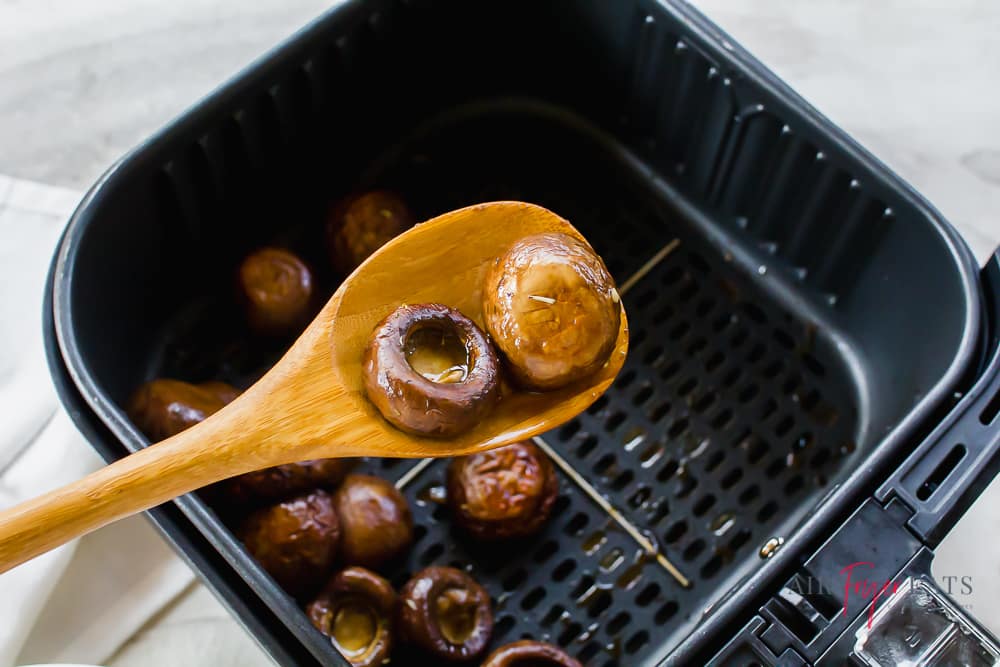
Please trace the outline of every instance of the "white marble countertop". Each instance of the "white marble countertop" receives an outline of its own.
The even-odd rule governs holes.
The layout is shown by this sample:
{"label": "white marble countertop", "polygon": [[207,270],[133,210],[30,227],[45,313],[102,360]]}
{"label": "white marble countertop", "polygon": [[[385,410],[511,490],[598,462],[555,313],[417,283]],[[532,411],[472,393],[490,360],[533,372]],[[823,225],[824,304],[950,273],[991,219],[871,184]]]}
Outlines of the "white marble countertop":
{"label": "white marble countertop", "polygon": [[[1000,2],[985,0],[697,0],[695,4],[825,113],[913,184],[958,227],[982,262],[1000,242],[1000,37]],[[78,189],[86,188],[115,158],[253,58],[329,6],[325,0],[173,0],[167,4],[158,0],[0,0],[0,173]],[[264,657],[205,590],[197,586],[144,630],[109,663],[115,665],[182,664],[193,665],[266,664]],[[941,548],[935,573],[973,576],[971,593],[953,592],[996,632],[1000,631],[1000,549],[977,537],[995,534],[1000,515],[1000,485],[995,483]]]}

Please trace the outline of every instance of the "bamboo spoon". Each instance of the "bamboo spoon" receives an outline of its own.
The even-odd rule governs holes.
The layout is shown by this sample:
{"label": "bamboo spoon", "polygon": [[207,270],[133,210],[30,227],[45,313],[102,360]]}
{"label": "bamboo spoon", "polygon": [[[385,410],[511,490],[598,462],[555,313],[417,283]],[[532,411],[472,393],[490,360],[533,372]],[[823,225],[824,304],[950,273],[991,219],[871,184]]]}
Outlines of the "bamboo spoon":
{"label": "bamboo spoon", "polygon": [[411,436],[390,426],[365,398],[362,382],[361,354],[375,325],[402,303],[440,302],[456,308],[481,324],[481,288],[487,268],[520,237],[554,230],[583,238],[568,222],[542,207],[518,202],[495,202],[453,211],[418,225],[388,243],[367,260],[341,285],[308,328],[274,367],[236,400],[198,425],[118,461],[82,479],[0,513],[0,573],[102,526],[210,484],[249,471],[302,460],[339,457],[440,457],[462,455],[507,444],[537,435],[568,421],[595,401],[609,386],[623,365],[629,339],[624,311],[617,344],[610,360],[598,373],[580,384],[544,394],[515,393],[502,399],[495,412],[468,433],[444,441]]}

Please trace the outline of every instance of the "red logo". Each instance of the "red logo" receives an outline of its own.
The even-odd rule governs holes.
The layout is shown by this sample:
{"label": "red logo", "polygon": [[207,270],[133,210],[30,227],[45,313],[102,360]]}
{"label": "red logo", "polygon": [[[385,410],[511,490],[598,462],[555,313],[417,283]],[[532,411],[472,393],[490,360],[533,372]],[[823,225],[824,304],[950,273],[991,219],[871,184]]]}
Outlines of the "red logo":
{"label": "red logo", "polygon": [[867,625],[871,629],[876,601],[884,595],[896,593],[900,584],[891,580],[887,580],[883,583],[876,581],[870,581],[866,578],[856,578],[855,568],[863,567],[874,569],[874,563],[861,561],[853,563],[843,568],[840,572],[845,578],[843,604],[843,614],[847,617],[850,598],[852,594],[859,597],[863,600],[871,600],[868,610],[868,618]]}

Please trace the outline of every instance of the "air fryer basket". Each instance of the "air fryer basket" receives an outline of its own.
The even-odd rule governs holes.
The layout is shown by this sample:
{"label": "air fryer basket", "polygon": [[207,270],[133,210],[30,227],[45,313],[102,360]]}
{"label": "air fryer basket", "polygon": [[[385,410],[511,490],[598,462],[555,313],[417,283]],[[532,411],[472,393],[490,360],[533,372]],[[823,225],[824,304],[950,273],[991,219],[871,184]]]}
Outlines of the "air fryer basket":
{"label": "air fryer basket", "polygon": [[[953,231],[917,195],[799,100],[689,7],[669,2],[387,2],[344,2],[128,156],[95,187],[76,214],[61,247],[55,278],[55,325],[66,368],[91,409],[131,451],[147,444],[118,407],[137,384],[156,375],[249,382],[280,352],[246,345],[225,302],[227,279],[241,254],[264,241],[289,244],[322,268],[321,220],[330,200],[352,189],[379,186],[400,191],[421,218],[480,201],[517,198],[547,206],[570,220],[589,238],[622,286],[632,334],[630,358],[612,389],[585,414],[542,439],[581,481],[562,474],[558,512],[544,533],[530,542],[484,552],[452,532],[445,510],[429,500],[446,464],[383,460],[365,464],[404,485],[419,525],[415,547],[394,581],[431,562],[468,567],[493,595],[497,612],[497,644],[523,636],[553,640],[592,665],[645,665],[662,659],[700,622],[706,609],[737,605],[729,591],[751,588],[815,540],[850,501],[870,492],[970,369],[981,318],[973,262]],[[210,509],[192,496],[179,503],[186,514],[319,661],[342,665],[335,652],[241,548]],[[648,552],[652,544],[690,580],[685,588]],[[766,541],[781,537],[787,544],[769,563],[757,555]],[[915,335],[913,313],[931,313]]]}

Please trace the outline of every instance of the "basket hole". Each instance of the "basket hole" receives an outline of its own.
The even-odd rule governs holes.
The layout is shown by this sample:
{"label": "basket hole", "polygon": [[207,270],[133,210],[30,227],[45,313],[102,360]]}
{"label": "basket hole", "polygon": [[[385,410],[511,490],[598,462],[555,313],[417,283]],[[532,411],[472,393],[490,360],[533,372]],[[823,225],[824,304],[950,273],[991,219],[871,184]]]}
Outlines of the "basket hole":
{"label": "basket hole", "polygon": [[725,357],[720,351],[716,351],[709,357],[705,363],[706,372],[712,372],[721,366],[725,362]]}
{"label": "basket hole", "polygon": [[694,357],[699,353],[706,348],[708,344],[705,338],[699,337],[688,346],[685,351],[686,355],[690,357]]}
{"label": "basket hole", "polygon": [[712,330],[717,334],[721,332],[731,324],[736,321],[736,318],[732,315],[728,313],[723,313],[712,322]]}
{"label": "basket hole", "polygon": [[679,266],[675,266],[664,272],[661,278],[661,283],[664,285],[670,285],[677,282],[684,274],[683,269]]}
{"label": "basket hole", "polygon": [[742,310],[749,318],[759,324],[763,324],[766,323],[767,319],[764,311],[755,304],[750,302],[744,302],[742,305]]}
{"label": "basket hole", "polygon": [[821,468],[830,458],[831,452],[828,448],[824,447],[817,452],[813,458],[810,465],[814,468]]}
{"label": "basket hole", "polygon": [[615,616],[607,623],[606,628],[607,633],[612,636],[617,635],[631,620],[631,615],[625,611],[619,613]]}
{"label": "basket hole", "polygon": [[672,405],[668,399],[661,402],[650,411],[648,415],[651,422],[658,422],[664,418],[670,412]]}
{"label": "basket hole", "polygon": [[778,505],[773,501],[769,501],[758,511],[757,518],[758,522],[763,523],[768,521],[776,515],[778,510]]}
{"label": "basket hole", "polygon": [[707,472],[711,472],[717,468],[722,463],[725,458],[725,454],[720,450],[716,450],[709,458],[705,465],[705,469]]}
{"label": "basket hole", "polygon": [[680,385],[677,390],[677,394],[682,397],[686,396],[691,393],[698,383],[697,378],[690,378]]}
{"label": "basket hole", "polygon": [[674,317],[676,311],[668,303],[654,313],[651,320],[656,323],[662,323]]}
{"label": "basket hole", "polygon": [[679,361],[674,361],[660,371],[660,378],[665,381],[669,380],[673,377],[679,372],[681,365]]}
{"label": "basket hole", "polygon": [[689,425],[689,421],[687,417],[682,417],[673,423],[667,433],[668,437],[672,439],[675,439],[685,432]]}
{"label": "basket hole", "polygon": [[558,437],[561,441],[565,442],[571,439],[581,428],[581,424],[577,419],[569,422],[561,428],[558,433]]}
{"label": "basket hole", "polygon": [[735,367],[728,372],[722,379],[721,383],[723,386],[730,387],[734,386],[744,373],[740,367]]}
{"label": "basket hole", "polygon": [[760,343],[756,343],[747,354],[746,359],[749,364],[756,364],[764,358],[766,351],[766,347]]}
{"label": "basket hole", "polygon": [[707,316],[712,311],[716,305],[715,300],[710,297],[708,297],[701,300],[696,307],[695,314],[700,318]]}
{"label": "basket hole", "polygon": [[609,400],[606,395],[602,395],[590,405],[587,409],[587,413],[592,415],[596,415],[608,405]]}
{"label": "basket hole", "polygon": [[587,663],[598,654],[601,649],[601,644],[596,641],[591,641],[582,648],[576,655],[577,659],[582,665]]}
{"label": "basket hole", "polygon": [[630,470],[625,470],[611,481],[611,486],[614,490],[619,491],[623,490],[626,486],[634,480],[634,473]]}
{"label": "basket hole", "polygon": [[655,582],[647,585],[636,597],[636,603],[640,606],[644,607],[651,603],[659,594],[661,590],[660,586]]}
{"label": "basket hole", "polygon": [[755,439],[751,445],[747,452],[747,459],[750,464],[755,464],[761,460],[768,450],[767,444],[760,440]]}
{"label": "basket hole", "polygon": [[615,455],[610,453],[604,455],[596,461],[592,468],[595,473],[602,474],[612,467],[615,463]]}
{"label": "basket hole", "polygon": [[655,366],[660,364],[655,363],[663,357],[664,348],[660,346],[653,346],[644,353],[643,358],[643,362],[647,365],[651,365]]}
{"label": "basket hole", "polygon": [[584,574],[573,588],[570,595],[574,599],[578,599],[582,596],[594,585],[595,581],[594,577],[588,574]]}
{"label": "basket hole", "polygon": [[586,435],[577,448],[576,453],[578,457],[585,458],[591,454],[598,445],[598,440],[596,436],[592,435]]}
{"label": "basket hole", "polygon": [[686,284],[678,293],[678,299],[683,302],[688,302],[698,293],[698,283],[693,281]]}
{"label": "basket hole", "polygon": [[731,551],[735,552],[749,541],[752,535],[750,531],[746,529],[740,529],[731,539],[729,545]]}
{"label": "basket hole", "polygon": [[418,543],[421,540],[426,536],[428,532],[426,527],[419,524],[414,526],[413,539],[414,544]]}
{"label": "basket hole", "polygon": [[632,402],[636,407],[642,406],[654,394],[653,386],[647,385],[641,388],[633,397]]}
{"label": "basket hole", "polygon": [[699,556],[704,550],[706,545],[704,541],[699,538],[690,543],[684,550],[682,554],[684,560],[690,562]]}
{"label": "basket hole", "polygon": [[790,496],[794,495],[804,487],[804,479],[801,475],[797,475],[788,481],[784,488],[785,495]]}
{"label": "basket hole", "polygon": [[540,587],[536,587],[529,592],[521,601],[521,607],[525,610],[530,610],[534,608],[544,599],[546,592],[544,588]]}
{"label": "basket hole", "polygon": [[632,508],[637,509],[649,500],[652,494],[652,490],[647,486],[641,485],[637,490],[628,497],[627,502]]}
{"label": "basket hole", "polygon": [[568,535],[579,535],[589,522],[589,517],[583,513],[576,513],[566,525],[564,532]]}
{"label": "basket hole", "polygon": [[707,513],[710,508],[715,504],[716,499],[713,495],[709,494],[700,499],[694,506],[692,509],[694,516],[699,517]]}
{"label": "basket hole", "polygon": [[664,541],[667,543],[673,543],[680,539],[687,531],[687,525],[685,521],[679,520],[670,526],[664,534]]}
{"label": "basket hole", "polygon": [[682,321],[673,327],[668,333],[669,338],[674,341],[680,341],[690,330],[690,324]]}
{"label": "basket hole", "polygon": [[635,300],[635,306],[641,309],[644,309],[656,299],[658,293],[653,289],[647,289],[638,295]]}
{"label": "basket hole", "polygon": [[768,398],[764,403],[760,411],[758,421],[763,422],[767,420],[777,412],[778,406],[777,402],[773,398]]}
{"label": "basket hole", "polygon": [[681,480],[676,493],[676,498],[686,498],[697,486],[698,482],[694,477],[689,474]]}
{"label": "basket hole", "polygon": [[770,363],[763,369],[762,373],[767,379],[772,379],[778,376],[782,371],[784,364],[779,360],[775,360]]}
{"label": "basket hole", "polygon": [[776,436],[782,437],[788,434],[793,428],[795,424],[795,419],[790,415],[783,418],[776,426],[774,431]]}
{"label": "basket hole", "polygon": [[742,390],[738,396],[739,401],[745,404],[751,402],[759,393],[759,387],[754,383],[750,383]]}
{"label": "basket hole", "polygon": [[760,490],[758,486],[754,484],[752,484],[744,489],[737,500],[742,504],[740,505],[748,505],[760,496]]}
{"label": "basket hole", "polygon": [[527,572],[524,568],[519,568],[512,573],[506,576],[501,582],[503,589],[508,592],[516,590],[527,577]]}
{"label": "basket hole", "polygon": [[715,554],[703,565],[700,571],[700,574],[703,579],[710,579],[718,573],[721,568],[723,563],[720,555]]}
{"label": "basket hole", "polygon": [[662,521],[669,513],[669,504],[665,499],[661,498],[655,503],[649,519],[651,525],[656,525]]}
{"label": "basket hole", "polygon": [[826,368],[816,357],[809,353],[802,356],[803,363],[808,370],[818,377],[822,378],[826,373]]}
{"label": "basket hole", "polygon": [[553,516],[559,516],[563,514],[568,508],[571,503],[570,498],[565,495],[560,495],[556,500],[553,510]]}
{"label": "basket hole", "polygon": [[646,630],[641,630],[630,637],[626,642],[624,646],[626,653],[632,654],[635,653],[648,643],[649,639],[649,634]]}
{"label": "basket hole", "polygon": [[773,339],[780,345],[789,351],[795,349],[795,342],[793,337],[782,329],[775,329],[772,335]]}
{"label": "basket hole", "polygon": [[573,640],[579,636],[583,629],[583,626],[575,622],[571,622],[558,637],[557,641],[560,646],[565,647],[570,644]]}
{"label": "basket hole", "polygon": [[513,617],[509,615],[503,615],[497,622],[494,627],[493,637],[496,641],[507,635],[514,626],[515,625],[515,621]]}
{"label": "basket hole", "polygon": [[677,602],[671,600],[667,602],[658,609],[654,617],[654,621],[659,625],[663,625],[678,612],[679,606]]}
{"label": "basket hole", "polygon": [[607,418],[604,424],[604,430],[609,433],[612,432],[626,420],[626,414],[622,412],[616,412]]}
{"label": "basket hole", "polygon": [[540,623],[544,626],[550,626],[561,618],[566,614],[566,609],[560,605],[557,604],[552,606],[542,619]]}
{"label": "basket hole", "polygon": [[564,581],[576,569],[577,563],[571,558],[567,558],[560,563],[552,572],[552,579],[557,582]]}
{"label": "basket hole", "polygon": [[665,482],[672,478],[676,473],[678,469],[678,463],[674,460],[668,460],[657,474],[657,480],[660,482]]}
{"label": "basket hole", "polygon": [[724,408],[713,418],[710,424],[713,428],[721,430],[727,426],[731,421],[734,415],[733,411],[728,408]]}
{"label": "basket hole", "polygon": [[801,384],[801,379],[797,374],[793,374],[785,380],[782,386],[782,392],[788,396],[793,396],[796,394],[796,390]]}
{"label": "basket hole", "polygon": [[917,490],[916,495],[918,500],[925,501],[931,497],[948,476],[963,459],[967,452],[966,447],[962,444],[956,444],[934,469]]}
{"label": "basket hole", "polygon": [[639,458],[640,464],[642,468],[650,468],[658,462],[665,452],[665,448],[660,444],[655,442],[650,444],[640,453]]}
{"label": "basket hole", "polygon": [[717,395],[713,392],[708,392],[691,406],[693,410],[698,413],[704,413],[717,399]]}
{"label": "basket hole", "polygon": [[633,382],[636,377],[636,372],[633,370],[628,370],[619,375],[615,382],[615,386],[620,389],[623,389]]}
{"label": "basket hole", "polygon": [[592,618],[597,618],[610,607],[613,601],[612,595],[606,591],[602,591],[593,597],[588,606],[588,615]]}
{"label": "basket hole", "polygon": [[772,479],[778,476],[782,471],[786,469],[786,460],[784,455],[773,460],[765,471],[768,478]]}
{"label": "basket hole", "polygon": [[539,547],[536,551],[534,557],[535,562],[539,563],[543,563],[558,551],[558,543],[553,540],[548,540]]}
{"label": "basket hole", "polygon": [[710,273],[711,269],[710,264],[699,254],[692,252],[687,256],[692,267],[699,271],[701,273],[706,274]]}
{"label": "basket hole", "polygon": [[731,488],[742,478],[743,474],[742,470],[739,468],[734,468],[724,475],[720,481],[720,487],[724,490]]}

